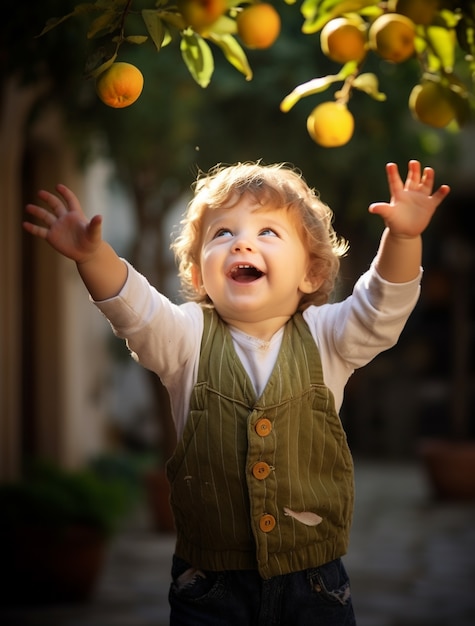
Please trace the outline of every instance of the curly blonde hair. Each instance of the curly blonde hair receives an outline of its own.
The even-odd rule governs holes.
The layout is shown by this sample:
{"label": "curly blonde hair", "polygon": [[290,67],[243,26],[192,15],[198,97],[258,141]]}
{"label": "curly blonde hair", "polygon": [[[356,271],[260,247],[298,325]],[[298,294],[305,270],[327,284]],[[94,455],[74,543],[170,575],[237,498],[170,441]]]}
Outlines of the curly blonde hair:
{"label": "curly blonde hair", "polygon": [[194,195],[188,206],[181,224],[181,230],[171,246],[176,258],[183,293],[187,299],[204,304],[212,304],[207,294],[197,290],[193,284],[193,268],[200,268],[200,255],[202,243],[202,227],[204,214],[215,209],[234,206],[246,193],[264,207],[281,208],[290,212],[294,219],[300,236],[309,256],[309,276],[322,282],[315,292],[302,295],[298,310],[303,310],[311,305],[320,305],[327,302],[334,287],[340,264],[340,259],[348,250],[348,243],[338,236],[332,227],[333,211],[319,199],[318,193],[307,185],[300,171],[289,164],[283,163],[264,165],[259,162],[245,162],[227,166],[218,164],[206,173],[200,173],[193,186]]}

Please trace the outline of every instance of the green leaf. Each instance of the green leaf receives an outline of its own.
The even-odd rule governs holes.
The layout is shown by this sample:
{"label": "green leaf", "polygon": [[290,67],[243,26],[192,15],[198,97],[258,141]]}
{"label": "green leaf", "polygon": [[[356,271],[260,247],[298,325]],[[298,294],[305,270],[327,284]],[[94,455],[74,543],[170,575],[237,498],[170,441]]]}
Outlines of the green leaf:
{"label": "green leaf", "polygon": [[205,88],[209,85],[214,69],[214,60],[212,52],[206,41],[196,33],[188,29],[182,33],[182,37],[180,47],[184,62],[193,78],[201,87]]}
{"label": "green leaf", "polygon": [[96,78],[111,66],[116,60],[118,55],[115,53],[109,58],[94,69],[88,72],[87,77],[90,78]]}
{"label": "green leaf", "polygon": [[216,34],[220,35],[229,34],[237,34],[237,24],[235,19],[233,19],[226,15],[221,15],[210,27],[212,30],[206,33],[205,37],[210,38],[209,35]]}
{"label": "green leaf", "polygon": [[305,19],[311,19],[315,17],[318,13],[318,5],[320,4],[320,0],[304,0],[302,4],[300,9],[301,13]]}
{"label": "green leaf", "polygon": [[427,42],[425,38],[416,32],[416,36],[414,41],[416,53],[419,55],[423,54],[427,49]]}
{"label": "green leaf", "polygon": [[142,10],[142,18],[149,34],[158,52],[162,48],[164,41],[166,30],[163,23],[158,14],[156,10]]}
{"label": "green leaf", "polygon": [[169,24],[177,29],[181,31],[185,29],[187,25],[186,24],[181,14],[175,12],[162,10],[159,13],[159,17],[165,22]]}
{"label": "green leaf", "polygon": [[87,38],[90,39],[110,33],[114,32],[120,26],[121,14],[113,10],[109,10],[98,16],[92,23],[87,34]]}
{"label": "green leaf", "polygon": [[454,11],[442,8],[438,13],[437,17],[441,20],[447,28],[455,28],[461,19],[460,13],[456,10]]}
{"label": "green leaf", "polygon": [[138,44],[139,45],[145,43],[148,39],[148,37],[144,35],[140,35],[132,36],[133,35],[125,37],[125,41],[128,43],[134,44]]}
{"label": "green leaf", "polygon": [[166,27],[165,29],[165,33],[164,38],[162,44],[162,48],[166,46],[172,41],[172,37],[168,29]]}
{"label": "green leaf", "polygon": [[426,37],[430,50],[439,60],[444,71],[450,73],[453,68],[455,60],[455,51],[456,39],[455,32],[451,29],[435,26],[429,26],[426,30]]}
{"label": "green leaf", "polygon": [[305,0],[301,10],[305,18],[302,28],[303,34],[312,34],[317,32],[322,29],[327,22],[346,13],[357,12],[369,6],[379,5],[379,0],[324,0],[320,5],[316,6],[315,0]]}
{"label": "green leaf", "polygon": [[280,108],[282,112],[288,112],[301,98],[324,91],[332,84],[345,79],[339,74],[337,75],[329,75],[313,79],[296,87],[296,88],[281,101]]}
{"label": "green leaf", "polygon": [[320,14],[320,15],[331,10],[338,4],[339,0],[304,0],[301,7],[301,11],[302,15],[306,18],[312,18]]}
{"label": "green leaf", "polygon": [[441,62],[438,56],[433,52],[431,48],[428,44],[426,39],[421,36],[417,35],[415,39],[415,44],[416,54],[424,58],[423,64],[425,71],[434,74],[438,74],[441,69]]}
{"label": "green leaf", "polygon": [[[373,98],[378,101],[386,101],[386,95],[379,91],[379,83],[378,79],[376,75],[372,73],[363,73],[356,77],[352,83],[352,87],[364,92]],[[336,93],[336,97],[338,97]]]}
{"label": "green leaf", "polygon": [[235,38],[230,34],[221,34],[219,35],[214,32],[208,34],[207,38],[220,47],[224,54],[227,61],[243,74],[248,81],[252,79],[253,73],[244,50]]}
{"label": "green leaf", "polygon": [[74,12],[73,12],[61,17],[56,17],[48,19],[44,27],[38,36],[42,36],[65,21],[74,16]]}

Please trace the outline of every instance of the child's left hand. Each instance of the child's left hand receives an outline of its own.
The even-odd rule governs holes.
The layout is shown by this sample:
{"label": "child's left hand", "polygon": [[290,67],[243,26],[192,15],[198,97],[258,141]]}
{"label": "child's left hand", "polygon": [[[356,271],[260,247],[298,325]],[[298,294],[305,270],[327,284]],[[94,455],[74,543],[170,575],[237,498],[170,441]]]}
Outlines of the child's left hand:
{"label": "child's left hand", "polygon": [[429,224],[437,207],[448,194],[450,190],[449,185],[441,185],[433,195],[432,191],[434,183],[434,170],[430,167],[425,167],[421,175],[421,166],[418,160],[411,160],[408,165],[408,172],[406,180],[403,185],[396,163],[390,163],[386,164],[386,170],[391,199],[389,203],[378,202],[370,205],[369,212],[380,215],[393,235],[405,237],[415,237],[421,234]]}

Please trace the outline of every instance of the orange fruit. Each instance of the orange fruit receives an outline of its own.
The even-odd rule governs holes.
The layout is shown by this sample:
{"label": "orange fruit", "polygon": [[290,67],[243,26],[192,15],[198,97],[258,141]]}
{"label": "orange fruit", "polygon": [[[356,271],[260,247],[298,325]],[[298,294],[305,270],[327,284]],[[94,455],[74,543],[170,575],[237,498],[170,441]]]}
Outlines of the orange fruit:
{"label": "orange fruit", "polygon": [[416,32],[414,22],[405,16],[395,13],[385,13],[377,18],[370,26],[368,35],[370,47],[380,56],[385,59],[396,63],[400,63],[410,58],[415,53],[415,36]]}
{"label": "orange fruit", "polygon": [[361,61],[366,54],[366,37],[364,25],[358,23],[345,17],[339,17],[331,20],[325,24],[320,33],[320,43],[322,51],[327,57],[336,62],[344,64],[350,61]]}
{"label": "orange fruit", "polygon": [[129,63],[123,62],[116,62],[98,76],[96,80],[96,92],[103,103],[113,108],[124,108],[134,103],[139,97],[142,91],[144,80],[141,71],[135,66]]}
{"label": "orange fruit", "polygon": [[191,26],[195,32],[200,33],[205,30],[219,18],[224,14],[227,9],[227,5],[226,0],[178,0],[178,7],[182,15],[187,26]]}
{"label": "orange fruit", "polygon": [[454,106],[454,94],[449,88],[433,81],[426,81],[415,86],[412,90],[409,99],[409,107],[415,119],[423,123],[436,128],[442,128],[448,125],[456,116],[456,110]]}
{"label": "orange fruit", "polygon": [[389,3],[390,9],[411,19],[415,24],[430,25],[433,21],[440,7],[440,0],[393,0]]}
{"label": "orange fruit", "polygon": [[311,112],[307,119],[307,129],[310,136],[315,142],[325,147],[338,147],[347,143],[353,135],[354,129],[354,118],[352,114],[348,109],[345,103],[334,101],[329,101],[320,104]]}
{"label": "orange fruit", "polygon": [[237,30],[238,34],[244,45],[250,48],[255,48],[262,49],[270,47],[275,41],[280,34],[281,26],[281,19],[279,14],[271,4],[267,3],[257,3],[246,8],[241,11],[236,18]]}

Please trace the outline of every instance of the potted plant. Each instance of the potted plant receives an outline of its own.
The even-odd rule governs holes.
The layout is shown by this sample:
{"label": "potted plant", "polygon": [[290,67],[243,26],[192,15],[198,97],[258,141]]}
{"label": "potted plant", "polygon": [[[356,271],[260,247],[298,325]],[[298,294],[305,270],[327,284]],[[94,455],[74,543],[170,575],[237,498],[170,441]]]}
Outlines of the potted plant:
{"label": "potted plant", "polygon": [[16,604],[27,605],[57,602],[79,602],[87,600],[91,594],[102,568],[108,540],[127,510],[129,494],[120,481],[103,478],[90,468],[75,472],[69,472],[50,464],[36,463],[24,478],[16,482],[0,485],[0,552],[2,556],[0,570],[0,605]]}

